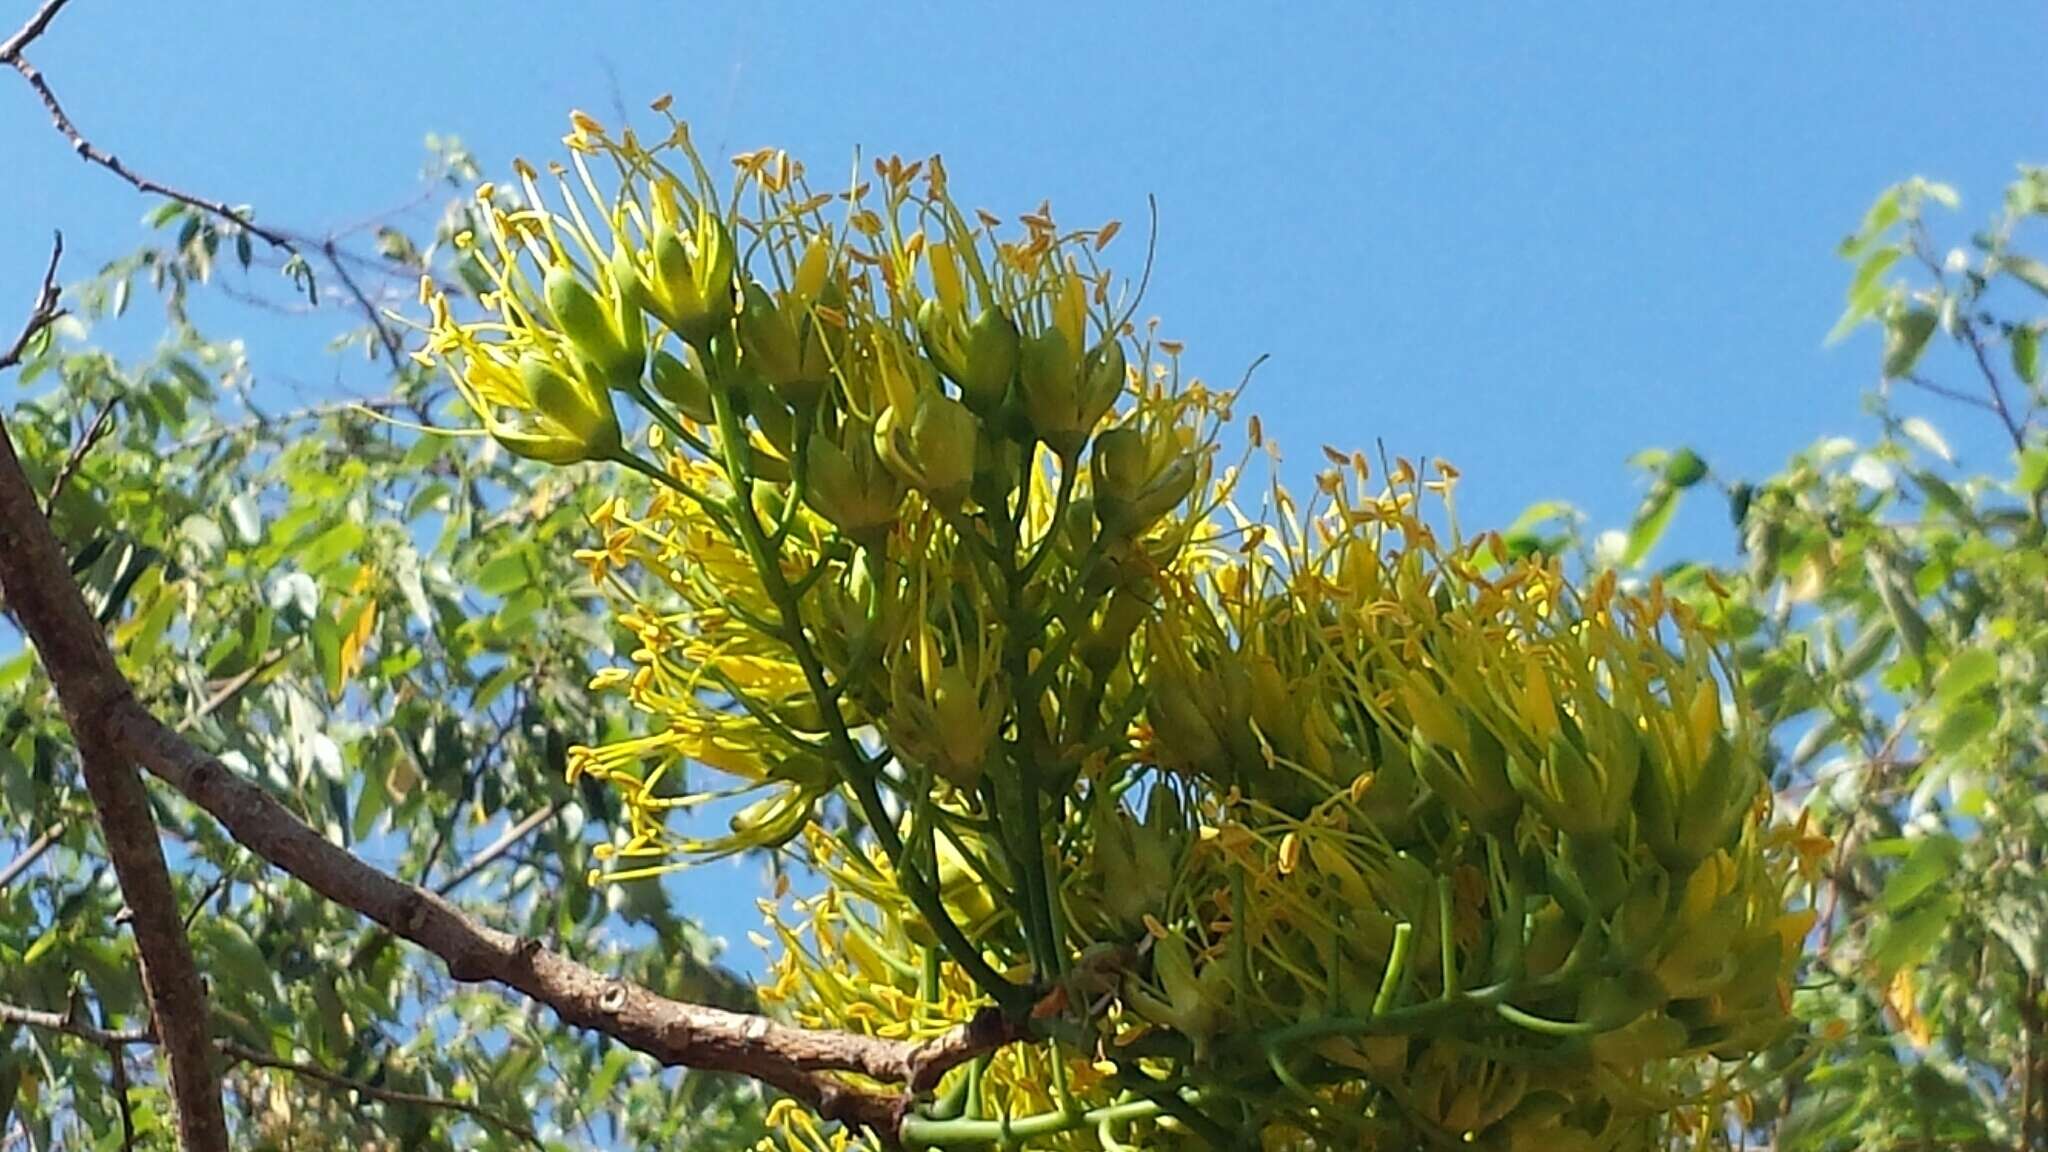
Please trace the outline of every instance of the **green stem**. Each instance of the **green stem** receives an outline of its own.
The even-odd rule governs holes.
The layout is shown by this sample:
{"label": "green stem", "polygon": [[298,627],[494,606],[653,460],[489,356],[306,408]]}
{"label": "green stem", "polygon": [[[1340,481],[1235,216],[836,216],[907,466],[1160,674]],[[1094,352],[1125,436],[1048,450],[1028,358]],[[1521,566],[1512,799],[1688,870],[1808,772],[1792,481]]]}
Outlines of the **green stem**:
{"label": "green stem", "polygon": [[899,1138],[906,1148],[914,1149],[996,1144],[1007,1138],[1011,1140],[1036,1138],[1108,1124],[1124,1124],[1156,1117],[1162,1110],[1161,1104],[1150,1098],[1108,1105],[1082,1112],[1052,1111],[1015,1119],[939,1119],[914,1115],[905,1118],[899,1130]]}
{"label": "green stem", "polygon": [[1391,953],[1373,1004],[1372,1014],[1374,1018],[1384,1017],[1390,1012],[1404,976],[1413,935],[1413,927],[1411,923],[1404,921],[1396,925]]}
{"label": "green stem", "polygon": [[895,869],[898,882],[952,956],[985,992],[1008,1012],[1026,1009],[1031,994],[998,973],[952,918],[935,891],[906,856],[901,836],[890,820],[869,761],[852,738],[836,694],[806,634],[799,605],[768,542],[749,497],[751,487],[748,440],[728,390],[715,382],[712,391],[724,466],[734,491],[732,513],[744,546],[783,622],[783,640],[791,647],[811,691],[825,712],[830,740],[839,754],[841,774]]}
{"label": "green stem", "polygon": [[1439,947],[1442,981],[1442,997],[1449,1000],[1459,993],[1459,984],[1454,927],[1455,913],[1451,878],[1447,875],[1437,878],[1437,899],[1439,919]]}
{"label": "green stem", "polygon": [[1607,1030],[1594,1022],[1582,1021],[1559,1021],[1533,1015],[1505,1002],[1494,1005],[1495,1012],[1509,1022],[1530,1031],[1543,1035],[1557,1037],[1572,1037],[1589,1035]]}
{"label": "green stem", "polygon": [[[1022,850],[1018,863],[1034,892],[1036,932],[1040,937],[1042,952],[1037,974],[1042,978],[1061,978],[1068,972],[1069,959],[1065,945],[1064,915],[1053,906],[1058,897],[1056,863],[1048,849],[1040,782],[1041,761],[1050,755],[1050,740],[1036,702],[1038,692],[1031,688],[1030,652],[1032,632],[1013,629],[1006,631],[1004,661],[1009,682],[1022,688],[1016,696],[1017,763],[1024,826],[1016,841]],[[1009,614],[1014,620],[1022,615],[1025,577],[1016,563],[1016,541],[1006,531],[1000,546],[998,566]],[[1006,529],[1008,524],[997,517],[998,530]]]}
{"label": "green stem", "polygon": [[1055,506],[1046,534],[1022,567],[1021,573],[1028,582],[1055,546],[1075,485],[1075,472],[1062,466]]}

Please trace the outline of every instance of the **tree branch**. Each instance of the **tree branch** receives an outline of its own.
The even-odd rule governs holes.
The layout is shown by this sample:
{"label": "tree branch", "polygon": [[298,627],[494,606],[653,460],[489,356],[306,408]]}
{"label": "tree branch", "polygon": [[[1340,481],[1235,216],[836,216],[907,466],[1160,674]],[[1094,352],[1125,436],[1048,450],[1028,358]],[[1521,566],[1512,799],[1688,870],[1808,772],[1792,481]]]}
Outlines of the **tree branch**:
{"label": "tree branch", "polygon": [[61,838],[64,828],[61,822],[52,825],[22,849],[20,854],[0,869],[0,892],[4,892],[20,875],[30,867]]}
{"label": "tree branch", "polygon": [[[217,1048],[224,1057],[248,1065],[284,1072],[385,1102],[407,1104],[459,1112],[532,1143],[540,1144],[534,1130],[476,1104],[432,1095],[389,1089],[306,1063],[284,1059],[229,1040],[221,1040]],[[157,1037],[146,1029],[110,1029],[84,1020],[77,1004],[62,1013],[0,1003],[0,1022],[67,1035],[102,1048],[118,1063],[126,1047],[156,1045]],[[125,1074],[117,1078],[125,1083]]]}
{"label": "tree branch", "polygon": [[[145,995],[163,1043],[181,1146],[191,1152],[227,1152],[228,1138],[212,1044],[208,996],[190,952],[147,792],[130,755],[98,720],[103,711],[124,696],[133,699],[92,616],[69,575],[68,566],[7,435],[0,435],[0,471],[7,484],[0,506],[0,552],[0,589],[44,660],[71,659],[80,673],[70,694],[59,688],[59,700],[78,746],[82,771],[124,899],[131,912]],[[35,311],[53,312],[54,257]],[[83,631],[69,632],[58,624],[84,626]]]}
{"label": "tree branch", "polygon": [[482,1106],[446,1097],[388,1089],[309,1064],[283,1059],[231,1041],[225,1041],[219,1046],[223,1054],[244,1064],[287,1073],[333,1088],[356,1093],[369,1099],[451,1111],[467,1115],[484,1125],[501,1130],[537,1147],[542,1146],[539,1137],[531,1128],[502,1116]]}
{"label": "tree branch", "polygon": [[[308,240],[284,230],[257,223],[249,211],[182,190],[131,170],[119,157],[102,149],[85,136],[70,117],[47,79],[22,53],[42,35],[68,0],[47,0],[27,23],[0,45],[0,62],[17,72],[41,100],[56,131],[65,137],[78,157],[109,172],[141,192],[178,202],[229,224],[263,240],[273,248],[303,259]],[[403,368],[403,345],[395,331],[346,268],[343,253],[332,238],[319,243],[319,250],[371,325],[396,370]],[[0,369],[12,363],[0,358]]]}
{"label": "tree branch", "polygon": [[65,314],[60,305],[61,292],[56,277],[63,250],[63,239],[61,232],[54,234],[52,250],[36,301],[22,330],[7,350],[0,354],[0,371],[17,366],[21,361],[28,346],[42,330]]}
{"label": "tree branch", "polygon": [[[473,920],[444,897],[383,873],[317,833],[261,788],[190,744],[145,709],[122,676],[50,530],[9,439],[0,435],[0,586],[31,636],[88,763],[112,756],[141,765],[217,819],[236,841],[329,900],[352,909],[441,958],[457,981],[499,983],[546,1005],[568,1024],[597,1031],[669,1065],[743,1074],[790,1095],[825,1116],[893,1140],[910,1097],[903,1092],[856,1087],[832,1073],[851,1073],[888,1085],[932,1085],[945,1070],[1014,1039],[1011,1026],[990,1027],[984,1014],[946,1037],[921,1045],[847,1033],[805,1030],[755,1016],[670,999]],[[153,902],[131,892],[140,941],[145,911],[177,921],[167,894]],[[159,1028],[168,1036],[171,1016],[159,1015]]]}

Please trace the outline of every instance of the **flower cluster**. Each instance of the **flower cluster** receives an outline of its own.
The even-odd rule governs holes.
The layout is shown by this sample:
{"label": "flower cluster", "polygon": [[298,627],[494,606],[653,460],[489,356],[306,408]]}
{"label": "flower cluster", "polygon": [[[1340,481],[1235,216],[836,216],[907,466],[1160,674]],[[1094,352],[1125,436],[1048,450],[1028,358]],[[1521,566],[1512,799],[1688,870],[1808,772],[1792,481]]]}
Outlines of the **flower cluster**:
{"label": "flower cluster", "polygon": [[[572,752],[571,771],[616,788],[628,819],[598,879],[642,878],[718,854],[767,849],[800,857],[827,881],[823,895],[772,911],[783,955],[769,999],[808,1024],[908,1038],[935,1036],[991,1001],[1032,1037],[953,1072],[899,1134],[923,1146],[1163,1147],[1257,1130],[1269,1147],[1639,1148],[1741,1096],[1735,1065],[1786,1027],[1789,979],[1808,920],[1796,909],[1801,833],[1772,819],[1754,727],[1704,631],[1682,607],[1599,580],[1576,590],[1552,561],[1510,557],[1497,535],[1451,539],[1453,471],[1335,454],[1308,502],[1245,479],[1262,439],[1254,419],[1243,460],[1220,458],[1235,395],[1181,375],[1178,346],[1130,323],[1136,302],[1096,261],[1118,226],[1063,232],[1043,207],[1017,224],[957,207],[940,161],[886,161],[845,191],[813,192],[800,165],[773,151],[740,156],[730,187],[718,187],[679,122],[653,147],[577,115],[554,209],[524,164],[518,196],[483,190],[484,236],[461,239],[491,281],[489,320],[464,320],[432,293],[429,347],[499,444],[542,462],[615,464],[649,480],[652,495],[599,494],[586,559],[632,643],[631,663],[598,678],[641,718],[630,738]],[[779,1128],[798,1147],[840,1147],[858,1138],[781,1107]],[[741,805],[715,836],[677,815],[717,800]]]}

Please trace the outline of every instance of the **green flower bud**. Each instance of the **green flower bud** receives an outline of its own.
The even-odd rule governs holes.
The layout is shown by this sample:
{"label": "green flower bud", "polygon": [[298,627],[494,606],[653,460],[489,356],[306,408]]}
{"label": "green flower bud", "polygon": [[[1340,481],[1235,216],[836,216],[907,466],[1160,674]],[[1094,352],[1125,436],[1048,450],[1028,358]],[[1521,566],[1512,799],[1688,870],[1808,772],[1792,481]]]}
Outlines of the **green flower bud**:
{"label": "green flower bud", "polygon": [[791,786],[779,789],[771,795],[750,803],[732,816],[729,822],[733,851],[779,847],[793,839],[809,821],[813,799],[803,788]]}
{"label": "green flower bud", "polygon": [[1111,335],[1085,359],[1078,422],[1084,432],[1091,431],[1113,408],[1118,398],[1123,394],[1128,382],[1127,360],[1120,340]]}
{"label": "green flower bud", "polygon": [[[644,367],[644,340],[632,341],[623,334],[611,309],[565,265],[556,265],[548,269],[544,279],[544,294],[549,311],[560,330],[574,346],[600,370],[606,382],[636,380]],[[635,316],[630,327],[637,328],[639,318]]]}
{"label": "green flower bud", "polygon": [[1018,369],[1020,336],[1014,323],[997,309],[986,309],[969,324],[961,324],[958,316],[947,312],[938,299],[928,299],[919,307],[915,322],[927,354],[943,374],[960,388],[962,400],[976,413],[987,417],[1003,404]]}
{"label": "green flower bud", "polygon": [[964,405],[936,391],[922,391],[916,396],[909,414],[899,407],[888,408],[875,426],[874,439],[878,455],[903,480],[940,508],[956,508],[968,494],[974,477],[978,421]]}
{"label": "green flower bud", "polygon": [[1670,909],[1670,887],[1668,875],[1658,868],[1645,866],[1627,887],[1625,893],[1614,907],[1609,935],[1614,957],[1626,963],[1632,963],[1648,955],[1669,932],[1672,921]]}
{"label": "green flower bud", "polygon": [[1091,429],[1079,421],[1081,364],[1059,329],[1050,328],[1026,339],[1021,343],[1018,385],[1027,422],[1033,433],[1068,464],[1077,460]]}
{"label": "green flower bud", "polygon": [[646,310],[692,345],[700,346],[731,322],[734,315],[735,247],[721,220],[700,208],[694,233],[686,236],[665,211],[658,211],[649,253],[651,266],[642,278]]}
{"label": "green flower bud", "polygon": [[792,296],[782,306],[757,282],[749,281],[744,288],[744,307],[739,316],[738,331],[741,349],[756,374],[788,402],[801,408],[816,403],[830,383],[831,359],[818,321],[806,301]]}
{"label": "green flower bud", "polygon": [[664,350],[656,353],[653,361],[652,378],[654,390],[688,418],[702,424],[712,423],[714,415],[709,382],[702,369],[695,350],[685,346],[683,357],[678,357]]}
{"label": "green flower bud", "polygon": [[1127,426],[1105,430],[1095,440],[1091,462],[1096,515],[1104,533],[1116,536],[1134,536],[1142,532],[1187,497],[1197,479],[1197,463],[1185,454],[1166,454],[1164,459],[1141,431]]}
{"label": "green flower bud", "polygon": [[938,750],[933,766],[959,787],[972,789],[979,782],[1001,722],[1000,706],[974,683],[959,666],[948,666],[940,671],[932,688],[931,702]]}
{"label": "green flower bud", "polygon": [[532,402],[536,431],[525,432],[493,426],[493,435],[511,451],[526,458],[561,464],[614,457],[621,448],[621,431],[609,392],[564,372],[542,356],[529,354],[519,360],[520,381]]}
{"label": "green flower bud", "polygon": [[897,518],[903,494],[902,482],[878,459],[873,435],[863,426],[851,423],[842,428],[842,441],[821,434],[811,437],[804,454],[805,502],[849,536],[861,539],[890,526]]}
{"label": "green flower bud", "polygon": [[1589,1030],[1596,1033],[1623,1028],[1643,1015],[1661,1008],[1666,999],[1661,988],[1650,974],[1632,970],[1614,978],[1591,981],[1582,993],[1579,1008],[1579,1020]]}
{"label": "green flower bud", "polygon": [[1006,507],[1008,495],[1015,489],[1022,470],[1023,446],[1012,440],[995,435],[987,424],[981,424],[976,449],[976,467],[972,492],[976,500],[985,507]]}

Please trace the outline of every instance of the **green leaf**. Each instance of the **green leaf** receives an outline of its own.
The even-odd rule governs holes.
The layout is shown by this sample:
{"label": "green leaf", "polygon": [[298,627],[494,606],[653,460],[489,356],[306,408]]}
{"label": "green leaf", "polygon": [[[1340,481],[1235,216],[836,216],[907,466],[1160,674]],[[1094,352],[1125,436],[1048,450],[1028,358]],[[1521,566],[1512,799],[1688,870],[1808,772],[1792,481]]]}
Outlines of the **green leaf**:
{"label": "green leaf", "polygon": [[230,523],[239,539],[246,544],[255,544],[261,540],[261,522],[259,509],[254,493],[244,492],[230,500],[227,510]]}
{"label": "green leaf", "polygon": [[1953,838],[1945,835],[1933,835],[1918,840],[1907,859],[1887,877],[1879,902],[1881,908],[1890,915],[1902,913],[1945,881],[1952,873],[1960,857],[1960,846]]}
{"label": "green leaf", "polygon": [[158,652],[163,636],[176,615],[182,596],[176,584],[166,584],[160,586],[157,594],[144,614],[136,623],[135,630],[125,646],[124,655],[136,666],[148,665]]}
{"label": "green leaf", "polygon": [[2011,362],[2016,375],[2023,381],[2031,386],[2040,380],[2039,363],[2040,332],[2030,326],[2022,326],[2015,329],[2010,340],[2010,350]]}
{"label": "green leaf", "polygon": [[201,918],[194,926],[194,936],[211,954],[205,970],[217,981],[221,981],[244,997],[268,998],[273,991],[275,978],[272,965],[246,929],[235,921],[224,917],[208,915]]}
{"label": "green leaf", "polygon": [[299,550],[297,556],[298,564],[309,573],[320,574],[353,553],[364,541],[366,533],[362,526],[352,519],[344,519],[329,528]]}
{"label": "green leaf", "polygon": [[2048,490],[2048,448],[2034,447],[2019,453],[2013,487],[2019,494],[2030,497]]}
{"label": "green leaf", "polygon": [[531,574],[525,550],[521,549],[497,557],[488,563],[479,571],[476,581],[477,590],[487,595],[502,597],[526,587],[531,581]]}
{"label": "green leaf", "polygon": [[1999,258],[2002,268],[2031,288],[2048,297],[2048,264],[2031,258],[2014,255],[2006,255]]}
{"label": "green leaf", "polygon": [[343,629],[327,612],[317,612],[310,623],[316,665],[329,698],[338,698],[344,683],[342,653]]}
{"label": "green leaf", "polygon": [[1957,897],[1950,895],[1925,903],[1917,909],[1904,915],[1879,921],[1872,933],[1873,940],[1870,957],[1872,963],[1886,979],[1901,969],[1915,967],[1925,961],[1935,947],[1948,933],[1959,906]]}
{"label": "green leaf", "polygon": [[1665,463],[1663,475],[1664,479],[1675,488],[1681,490],[1692,487],[1705,477],[1708,471],[1707,464],[1699,454],[1690,448],[1680,448],[1673,453]]}
{"label": "green leaf", "polygon": [[1953,463],[1954,459],[1952,451],[1946,441],[1928,421],[1919,417],[1910,417],[1901,422],[1900,429],[1902,433],[1921,447],[1946,462]]}
{"label": "green leaf", "polygon": [[1660,479],[1652,488],[1632,522],[1620,562],[1623,567],[1634,567],[1642,563],[1667,529],[1677,506],[1678,490]]}
{"label": "green leaf", "polygon": [[1956,653],[1937,677],[1933,700],[1939,708],[1951,709],[1997,679],[1999,665],[1997,653],[1985,648],[1969,648]]}
{"label": "green leaf", "polygon": [[1937,324],[1936,312],[1923,307],[1913,307],[1893,318],[1887,325],[1883,365],[1883,374],[1890,379],[1911,374]]}
{"label": "green leaf", "polygon": [[1997,709],[1986,703],[1974,702],[1944,713],[1937,725],[1930,742],[1931,750],[1941,758],[1954,757],[1967,750],[1996,728],[1998,721]]}
{"label": "green leaf", "polygon": [[594,1112],[602,1111],[608,1103],[611,1090],[634,1058],[630,1051],[620,1046],[611,1046],[597,1072],[584,1087],[581,1100],[584,1110]]}
{"label": "green leaf", "polygon": [[1903,254],[1903,249],[1897,244],[1880,247],[1870,252],[1860,261],[1850,283],[1847,295],[1852,302],[1878,282],[1880,277],[1896,263]]}

